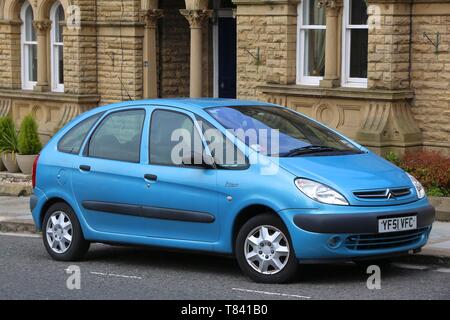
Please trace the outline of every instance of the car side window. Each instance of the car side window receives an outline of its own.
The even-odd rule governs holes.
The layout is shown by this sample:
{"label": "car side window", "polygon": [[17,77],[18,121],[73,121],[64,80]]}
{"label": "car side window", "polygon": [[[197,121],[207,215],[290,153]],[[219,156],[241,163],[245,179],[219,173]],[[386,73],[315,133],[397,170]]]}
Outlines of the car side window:
{"label": "car side window", "polygon": [[130,110],[114,112],[105,117],[101,123],[96,129],[92,135],[89,142],[87,155],[90,157],[137,163],[140,161],[140,149],[142,132],[145,116],[145,111],[141,109],[137,110]]}
{"label": "car side window", "polygon": [[215,162],[219,168],[239,170],[248,168],[248,160],[239,148],[222,133],[210,123],[202,118],[197,117],[197,121],[202,129],[202,133],[210,150]]}
{"label": "car side window", "polygon": [[103,113],[98,113],[82,121],[69,130],[61,139],[58,144],[58,151],[71,154],[79,154],[82,144],[87,134],[95,123]]}
{"label": "car side window", "polygon": [[[163,110],[155,110],[152,115],[150,132],[149,157],[149,162],[152,164],[178,166],[182,166],[181,160],[183,156],[190,152],[195,150],[194,143],[194,139],[198,139],[201,144],[201,140],[192,120],[189,116],[180,112]],[[203,150],[202,144],[200,152]]]}

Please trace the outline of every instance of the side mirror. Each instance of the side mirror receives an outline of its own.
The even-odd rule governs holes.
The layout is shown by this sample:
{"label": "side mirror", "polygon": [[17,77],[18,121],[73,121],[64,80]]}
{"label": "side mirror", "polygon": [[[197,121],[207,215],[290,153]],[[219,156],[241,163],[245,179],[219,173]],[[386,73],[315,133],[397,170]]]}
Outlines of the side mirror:
{"label": "side mirror", "polygon": [[191,152],[191,153],[182,158],[182,164],[187,166],[202,167],[208,169],[215,169],[216,165],[214,159],[210,155],[202,154],[198,152]]}

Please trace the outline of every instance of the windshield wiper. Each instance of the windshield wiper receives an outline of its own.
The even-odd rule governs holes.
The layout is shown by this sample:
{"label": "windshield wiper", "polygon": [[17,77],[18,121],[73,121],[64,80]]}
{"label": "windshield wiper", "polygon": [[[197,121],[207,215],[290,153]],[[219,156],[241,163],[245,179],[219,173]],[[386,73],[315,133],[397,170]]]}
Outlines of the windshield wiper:
{"label": "windshield wiper", "polygon": [[346,152],[351,150],[341,150],[331,147],[324,146],[318,145],[310,145],[305,147],[297,148],[293,149],[284,154],[283,153],[283,157],[293,157],[301,155],[316,153],[325,152]]}

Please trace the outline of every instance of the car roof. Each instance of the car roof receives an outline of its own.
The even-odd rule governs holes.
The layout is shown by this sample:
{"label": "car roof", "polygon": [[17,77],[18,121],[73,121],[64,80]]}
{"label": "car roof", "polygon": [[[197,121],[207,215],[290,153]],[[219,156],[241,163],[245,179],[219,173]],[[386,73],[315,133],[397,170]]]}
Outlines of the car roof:
{"label": "car roof", "polygon": [[276,105],[260,101],[242,100],[233,99],[215,98],[166,98],[162,99],[158,99],[136,100],[116,103],[98,108],[94,109],[97,111],[106,111],[122,107],[127,107],[147,105],[174,107],[182,108],[191,111],[213,107],[242,106],[276,106]]}

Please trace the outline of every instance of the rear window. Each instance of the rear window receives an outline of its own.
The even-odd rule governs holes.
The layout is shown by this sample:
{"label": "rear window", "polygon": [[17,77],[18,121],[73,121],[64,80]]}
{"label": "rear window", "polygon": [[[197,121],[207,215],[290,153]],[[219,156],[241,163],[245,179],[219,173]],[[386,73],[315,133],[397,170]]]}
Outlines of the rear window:
{"label": "rear window", "polygon": [[95,123],[100,117],[103,113],[99,113],[88,118],[82,121],[75,126],[66,133],[61,139],[58,144],[58,151],[71,154],[79,154],[82,144],[87,134]]}

